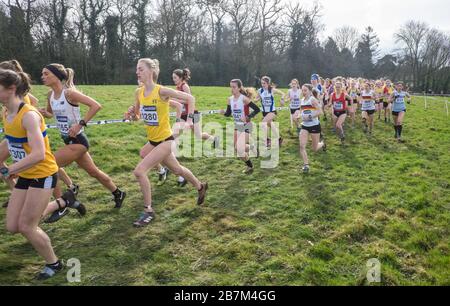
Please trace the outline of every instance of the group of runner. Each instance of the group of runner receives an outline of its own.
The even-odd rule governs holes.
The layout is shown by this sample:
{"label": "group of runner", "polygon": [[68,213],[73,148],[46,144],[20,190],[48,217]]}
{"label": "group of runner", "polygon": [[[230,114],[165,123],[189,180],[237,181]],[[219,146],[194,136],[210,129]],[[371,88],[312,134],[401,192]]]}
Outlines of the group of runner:
{"label": "group of runner", "polygon": [[[38,108],[38,100],[30,93],[31,81],[18,62],[14,60],[0,63],[0,98],[5,139],[0,144],[0,177],[6,181],[11,190],[11,195],[7,203],[7,218],[6,225],[9,232],[22,234],[45,260],[47,264],[37,278],[44,279],[52,277],[64,267],[55,254],[49,237],[39,226],[40,222],[53,223],[65,216],[72,208],[84,217],[87,207],[78,201],[79,186],[73,182],[63,169],[74,162],[89,175],[94,178],[112,194],[115,209],[120,209],[126,197],[126,192],[120,189],[109,176],[98,168],[89,153],[90,145],[84,130],[102,107],[96,100],[80,92],[74,85],[74,71],[59,64],[49,64],[42,69],[42,83],[49,88],[46,108]],[[356,109],[361,108],[364,131],[372,133],[375,113],[381,116],[383,109],[386,123],[391,105],[397,139],[401,140],[403,119],[406,111],[405,103],[409,96],[400,82],[393,89],[391,81],[336,78],[332,80],[323,80],[315,73],[311,78],[311,84],[300,85],[299,80],[293,79],[287,94],[277,88],[268,76],[261,77],[261,89],[245,88],[242,80],[234,79],[230,81],[231,96],[227,99],[227,108],[221,113],[227,117],[232,117],[235,123],[234,144],[238,156],[246,165],[245,174],[252,174],[254,166],[249,153],[254,148],[251,144],[252,120],[261,112],[263,116],[263,144],[268,148],[273,146],[271,139],[278,139],[278,146],[282,145],[283,139],[275,121],[277,117],[276,96],[281,96],[281,106],[289,100],[292,126],[296,126],[299,138],[300,155],[303,160],[302,172],[309,172],[309,162],[306,148],[310,137],[313,151],[327,150],[320,122],[321,117],[327,118],[331,109],[335,129],[342,142],[345,138],[345,118],[349,115],[354,126]],[[143,58],[138,61],[136,69],[138,83],[133,104],[124,114],[125,119],[144,121],[148,141],[140,151],[140,161],[133,172],[139,184],[143,197],[143,211],[133,225],[142,228],[155,220],[155,213],[152,203],[152,190],[148,172],[158,168],[160,184],[165,182],[169,171],[177,176],[180,187],[190,183],[197,191],[197,205],[204,205],[209,183],[200,180],[187,168],[181,165],[175,156],[176,142],[180,134],[192,131],[197,138],[211,143],[213,149],[220,146],[220,137],[203,133],[201,127],[201,116],[196,107],[196,100],[189,88],[190,71],[177,69],[172,73],[176,90],[158,84],[160,69],[158,59]],[[58,151],[52,152],[44,118],[55,118],[63,145]],[[171,106],[177,110],[176,122],[172,130],[169,113]],[[63,193],[57,182],[60,177],[68,189]],[[81,116],[80,107],[87,107],[85,115]],[[14,161],[11,165],[5,165],[9,157]]]}

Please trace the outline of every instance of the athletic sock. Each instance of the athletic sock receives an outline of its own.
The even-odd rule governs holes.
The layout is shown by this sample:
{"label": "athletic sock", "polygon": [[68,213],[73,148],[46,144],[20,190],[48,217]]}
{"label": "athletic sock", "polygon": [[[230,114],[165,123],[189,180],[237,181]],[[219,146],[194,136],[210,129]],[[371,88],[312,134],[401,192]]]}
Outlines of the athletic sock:
{"label": "athletic sock", "polygon": [[116,197],[120,196],[121,192],[119,188],[118,188],[113,192],[111,193]]}
{"label": "athletic sock", "polygon": [[402,131],[403,127],[404,126],[400,125],[398,127],[398,134],[400,138],[402,135]]}
{"label": "athletic sock", "polygon": [[56,263],[52,264],[47,264],[46,266],[52,269],[53,270],[58,270],[60,269],[62,264],[60,260],[59,259]]}

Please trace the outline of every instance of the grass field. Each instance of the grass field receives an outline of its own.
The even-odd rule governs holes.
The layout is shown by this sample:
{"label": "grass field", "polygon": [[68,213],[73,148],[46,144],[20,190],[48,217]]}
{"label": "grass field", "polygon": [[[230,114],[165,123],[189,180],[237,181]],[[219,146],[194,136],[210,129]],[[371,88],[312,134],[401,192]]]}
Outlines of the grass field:
{"label": "grass field", "polygon": [[[78,258],[81,262],[81,283],[74,285],[366,285],[366,261],[375,257],[382,263],[381,274],[382,285],[450,285],[450,124],[441,98],[430,99],[427,111],[422,98],[414,98],[408,109],[404,126],[404,144],[395,143],[393,127],[377,120],[373,138],[366,137],[360,128],[348,131],[348,143],[344,148],[330,131],[329,122],[324,124],[329,148],[328,152],[310,156],[312,172],[306,176],[300,173],[301,162],[298,152],[298,140],[288,136],[289,122],[288,112],[282,112],[279,119],[286,141],[281,151],[279,168],[271,170],[256,169],[252,177],[241,174],[244,164],[236,159],[212,158],[182,159],[182,163],[190,168],[200,179],[209,181],[210,189],[205,207],[196,207],[196,191],[189,187],[178,189],[175,176],[170,176],[165,186],[154,188],[154,205],[157,215],[155,222],[145,229],[135,229],[131,225],[142,209],[142,196],[131,172],[139,160],[139,149],[145,142],[145,131],[140,123],[89,127],[87,131],[92,147],[91,152],[97,164],[128,192],[128,198],[121,212],[113,210],[111,195],[97,182],[75,167],[68,167],[68,172],[81,187],[79,199],[89,208],[87,217],[80,218],[73,212],[55,225],[43,225],[43,229],[48,232],[58,255],[63,259]],[[0,285],[39,284],[32,279],[42,267],[43,263],[23,237],[6,234],[4,208],[0,213]],[[120,118],[133,99],[134,86],[88,86],[80,88],[105,106],[95,119]],[[198,87],[193,89],[200,109],[225,108],[226,100],[230,93],[228,88],[210,88]],[[57,133],[52,129],[50,136],[54,150],[62,145]],[[45,88],[36,86],[34,92],[44,106]],[[67,284],[64,272],[46,284]],[[203,118],[205,122],[231,120],[215,115]],[[0,184],[1,202],[9,196],[5,184]],[[151,173],[151,182],[156,183],[157,174]]]}

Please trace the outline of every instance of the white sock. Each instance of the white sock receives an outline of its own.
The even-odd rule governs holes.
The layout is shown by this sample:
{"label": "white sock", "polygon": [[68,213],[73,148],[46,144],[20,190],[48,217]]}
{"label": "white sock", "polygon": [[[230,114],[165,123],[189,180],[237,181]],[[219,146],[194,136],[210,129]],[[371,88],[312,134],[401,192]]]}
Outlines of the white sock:
{"label": "white sock", "polygon": [[178,182],[184,182],[185,181],[184,177],[180,176],[179,175]]}
{"label": "white sock", "polygon": [[160,174],[165,174],[166,170],[164,167],[162,167],[159,173]]}

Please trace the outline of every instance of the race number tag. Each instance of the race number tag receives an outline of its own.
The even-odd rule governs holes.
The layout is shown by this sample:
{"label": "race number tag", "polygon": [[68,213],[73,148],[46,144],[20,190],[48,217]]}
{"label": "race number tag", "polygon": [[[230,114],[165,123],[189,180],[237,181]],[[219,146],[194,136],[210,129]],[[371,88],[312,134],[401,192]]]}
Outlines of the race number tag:
{"label": "race number tag", "polygon": [[156,106],[143,106],[141,109],[141,115],[146,125],[151,126],[159,126],[159,122],[158,117],[157,110]]}
{"label": "race number tag", "polygon": [[69,133],[70,126],[69,125],[69,121],[67,116],[56,116],[57,123],[57,127],[62,135],[68,135]]}
{"label": "race number tag", "polygon": [[8,146],[11,158],[12,158],[14,163],[16,163],[25,158],[26,157],[26,153],[24,149],[22,144],[13,143],[9,143],[8,141]]}
{"label": "race number tag", "polygon": [[302,116],[303,122],[312,122],[313,120],[313,115],[312,117],[313,112],[310,110],[305,110],[302,112]]}
{"label": "race number tag", "polygon": [[238,109],[239,110],[234,110],[233,113],[233,115],[235,122],[242,122],[242,110]]}
{"label": "race number tag", "polygon": [[363,104],[363,108],[368,110],[372,108],[373,108],[373,101],[364,101]]}
{"label": "race number tag", "polygon": [[265,97],[263,101],[263,104],[265,108],[270,108],[272,105],[272,98],[270,97]]}
{"label": "race number tag", "polygon": [[335,109],[338,110],[342,110],[343,108],[343,103],[341,102],[335,102]]}

